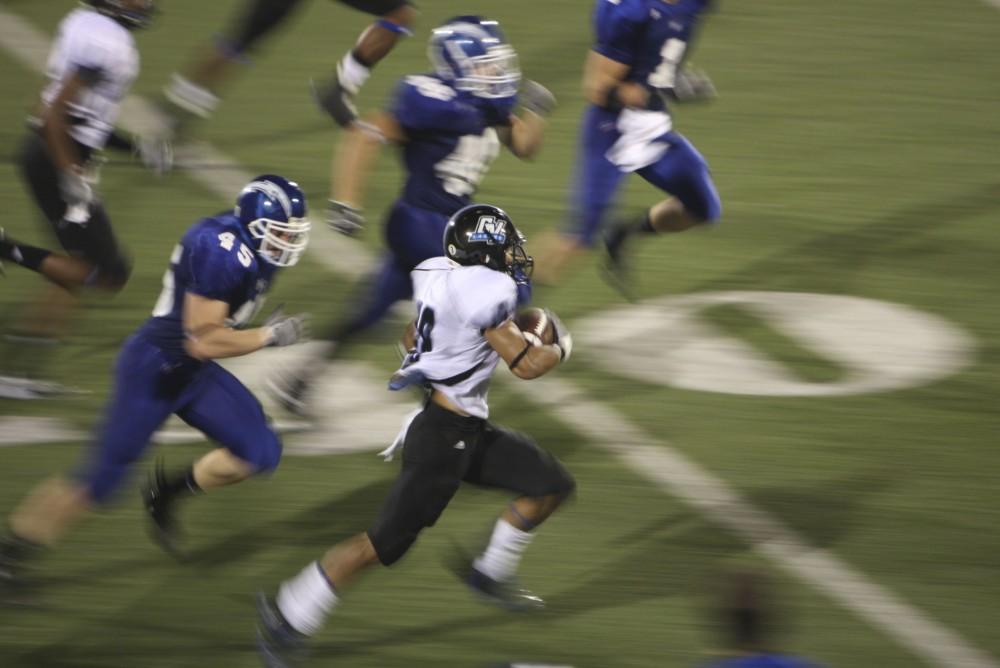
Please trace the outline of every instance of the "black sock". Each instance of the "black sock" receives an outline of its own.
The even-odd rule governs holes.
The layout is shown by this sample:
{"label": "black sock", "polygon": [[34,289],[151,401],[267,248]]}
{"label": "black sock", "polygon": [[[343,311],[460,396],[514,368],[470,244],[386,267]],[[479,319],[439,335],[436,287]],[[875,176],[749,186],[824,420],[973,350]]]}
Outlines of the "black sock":
{"label": "black sock", "polygon": [[654,228],[648,211],[643,213],[641,217],[637,220],[635,222],[633,226],[634,232],[641,235],[656,234],[656,229]]}
{"label": "black sock", "polygon": [[45,258],[51,254],[49,250],[22,244],[11,239],[2,239],[0,242],[0,259],[5,259],[20,265],[30,270],[39,271],[42,263]]}
{"label": "black sock", "polygon": [[162,490],[165,496],[170,499],[179,496],[183,497],[193,495],[202,491],[195,480],[194,475],[194,470],[193,465],[186,469],[178,472],[172,475],[167,475],[163,483]]}

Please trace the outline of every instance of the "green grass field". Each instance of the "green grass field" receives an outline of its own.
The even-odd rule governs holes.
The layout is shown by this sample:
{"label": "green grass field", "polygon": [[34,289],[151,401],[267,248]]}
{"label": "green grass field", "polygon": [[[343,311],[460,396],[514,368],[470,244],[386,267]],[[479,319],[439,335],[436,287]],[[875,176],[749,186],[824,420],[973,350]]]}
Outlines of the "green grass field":
{"label": "green grass field", "polygon": [[[989,655],[1000,656],[1000,581],[996,436],[1000,427],[1000,315],[997,311],[1000,191],[996,112],[1000,99],[1000,59],[994,57],[1000,12],[978,1],[769,2],[723,2],[702,35],[694,61],[710,72],[721,94],[715,105],[679,109],[675,124],[711,162],[726,212],[718,228],[649,242],[637,257],[641,299],[724,291],[799,292],[850,296],[903,306],[945,320],[975,343],[965,363],[941,376],[888,390],[809,396],[707,392],[636,377],[582,341],[559,377],[713,473],[817,548],[825,548]],[[461,492],[440,522],[396,568],[369,576],[352,590],[317,642],[315,666],[475,666],[514,660],[594,667],[689,666],[719,646],[706,612],[713,583],[732,566],[753,565],[772,572],[784,605],[782,645],[834,666],[896,668],[934,664],[783,569],[588,438],[587,424],[560,421],[505,382],[491,392],[494,420],[529,432],[563,459],[579,480],[579,496],[543,528],[523,564],[523,581],[551,602],[537,617],[512,616],[477,604],[450,571],[455,553],[478,549],[505,497],[471,488]],[[370,453],[286,459],[273,479],[238,486],[189,504],[184,516],[195,555],[187,564],[174,563],[147,540],[132,484],[116,505],[87,522],[41,564],[46,604],[39,610],[0,609],[0,667],[254,667],[252,593],[277,584],[331,544],[367,526],[396,470]],[[552,118],[543,156],[529,165],[504,155],[488,175],[478,198],[504,206],[532,238],[562,221],[580,111],[579,80],[589,41],[589,2],[424,2],[419,34],[381,65],[362,96],[363,107],[376,108],[400,74],[425,70],[424,35],[449,15],[479,11],[501,20],[528,76],[549,85],[563,103]],[[368,20],[336,3],[312,2],[233,86],[221,110],[198,134],[251,171],[275,171],[298,179],[321,209],[334,131],[308,100],[306,81],[327,71]],[[93,301],[51,369],[55,378],[92,392],[80,399],[25,403],[0,400],[0,416],[56,416],[87,430],[105,400],[115,350],[152,307],[172,244],[195,218],[230,205],[181,171],[163,180],[118,161],[105,169],[102,188],[119,233],[138,261],[131,283],[114,301]],[[779,319],[746,305],[723,304],[704,310],[702,320],[804,384],[844,384],[858,369],[816,349]],[[224,23],[238,1],[165,0],[162,19],[140,39],[144,70],[133,92],[150,96],[198,44]],[[3,226],[16,236],[47,242],[11,161],[41,78],[0,52]],[[74,465],[81,442],[0,447],[0,512],[6,513],[40,478]],[[282,278],[272,299],[329,321],[345,304],[351,285],[312,256]],[[563,285],[536,293],[572,325],[624,304],[602,281],[590,258]],[[400,184],[397,160],[385,154],[368,200],[371,227],[363,242],[378,250],[377,221]],[[0,321],[10,321],[39,284],[38,277],[10,266],[0,285]],[[2,5],[49,33],[72,3],[7,0]],[[349,353],[390,374],[396,361],[385,330]],[[679,344],[675,331],[655,329],[642,348],[651,365]],[[636,178],[622,201],[623,211],[638,211],[657,195]],[[160,448],[170,465],[179,466],[204,451],[204,444]],[[906,328],[895,333],[901,345],[921,334]],[[896,363],[924,365],[926,355]]]}

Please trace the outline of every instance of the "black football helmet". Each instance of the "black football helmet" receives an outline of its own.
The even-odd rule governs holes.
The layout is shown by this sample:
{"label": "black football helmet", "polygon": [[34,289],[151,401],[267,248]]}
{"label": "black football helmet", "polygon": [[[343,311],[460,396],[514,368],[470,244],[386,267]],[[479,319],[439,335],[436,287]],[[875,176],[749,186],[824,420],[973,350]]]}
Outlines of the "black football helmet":
{"label": "black football helmet", "polygon": [[534,259],[527,254],[523,246],[525,238],[515,227],[509,216],[501,208],[484,204],[471,204],[454,213],[447,223],[443,237],[444,252],[447,257],[462,265],[484,265],[492,269],[505,272],[516,279],[530,277]]}
{"label": "black football helmet", "polygon": [[151,23],[157,11],[155,0],[83,0],[83,4],[88,5],[98,12],[108,16],[130,30],[145,28]]}

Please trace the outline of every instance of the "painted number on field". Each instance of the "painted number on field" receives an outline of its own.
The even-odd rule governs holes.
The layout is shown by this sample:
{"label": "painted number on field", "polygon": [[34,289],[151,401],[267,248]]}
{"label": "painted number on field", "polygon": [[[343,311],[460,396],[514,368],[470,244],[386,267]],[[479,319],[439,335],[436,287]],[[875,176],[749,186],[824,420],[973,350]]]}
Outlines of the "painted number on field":
{"label": "painted number on field", "polygon": [[[884,391],[927,384],[955,372],[970,363],[975,346],[971,337],[955,325],[939,317],[906,306],[858,297],[805,293],[733,291],[665,297],[587,317],[573,327],[580,351],[607,371],[646,382],[694,390],[734,394],[780,396],[829,396]],[[814,354],[839,365],[845,372],[836,382],[810,382],[799,377],[780,362],[771,359],[748,342],[723,331],[700,316],[707,308],[733,304],[761,319]]]}

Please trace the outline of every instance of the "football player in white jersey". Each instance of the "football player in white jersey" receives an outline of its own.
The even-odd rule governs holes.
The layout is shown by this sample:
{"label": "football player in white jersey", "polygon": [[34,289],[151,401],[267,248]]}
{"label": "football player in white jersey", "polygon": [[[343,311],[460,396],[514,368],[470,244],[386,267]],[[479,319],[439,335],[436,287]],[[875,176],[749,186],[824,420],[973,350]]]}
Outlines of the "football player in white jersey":
{"label": "football player in white jersey", "polygon": [[[8,261],[39,273],[54,284],[50,293],[27,308],[8,336],[9,347],[18,346],[17,355],[10,349],[3,356],[6,361],[20,360],[36,367],[39,355],[25,355],[26,343],[32,349],[47,349],[62,335],[81,288],[98,288],[115,294],[127,283],[131,263],[116,240],[106,211],[93,186],[93,156],[108,144],[122,102],[139,71],[139,57],[132,31],[149,25],[155,10],[155,0],[90,0],[64,17],[48,59],[46,83],[36,115],[30,119],[31,130],[20,148],[18,163],[26,187],[66,253],[59,253],[17,242],[0,231],[0,261]],[[0,375],[0,396],[35,399],[53,384],[33,383]],[[23,367],[9,370],[21,376],[38,370]]]}
{"label": "football player in white jersey", "polygon": [[559,461],[525,435],[499,428],[488,421],[487,393],[493,371],[501,358],[520,379],[538,378],[558,365],[571,352],[571,337],[553,313],[554,343],[544,345],[537,337],[530,341],[513,321],[517,292],[512,273],[530,270],[532,260],[524,251],[520,234],[504,211],[489,205],[469,205],[450,217],[444,236],[445,256],[424,260],[412,273],[417,315],[403,339],[410,352],[390,382],[391,390],[419,384],[430,390],[426,404],[405,429],[402,438],[402,469],[385,501],[379,517],[367,531],[340,543],[281,585],[274,600],[260,593],[257,598],[259,621],[258,649],[266,666],[278,668],[303,649],[307,637],[316,633],[348,584],[370,565],[393,565],[411,547],[421,530],[434,524],[463,482],[513,491],[517,496],[497,521],[487,548],[470,566],[466,583],[486,599],[512,609],[542,608],[543,601],[515,584],[514,577],[523,552],[533,539],[533,532],[573,490],[576,482]]}

